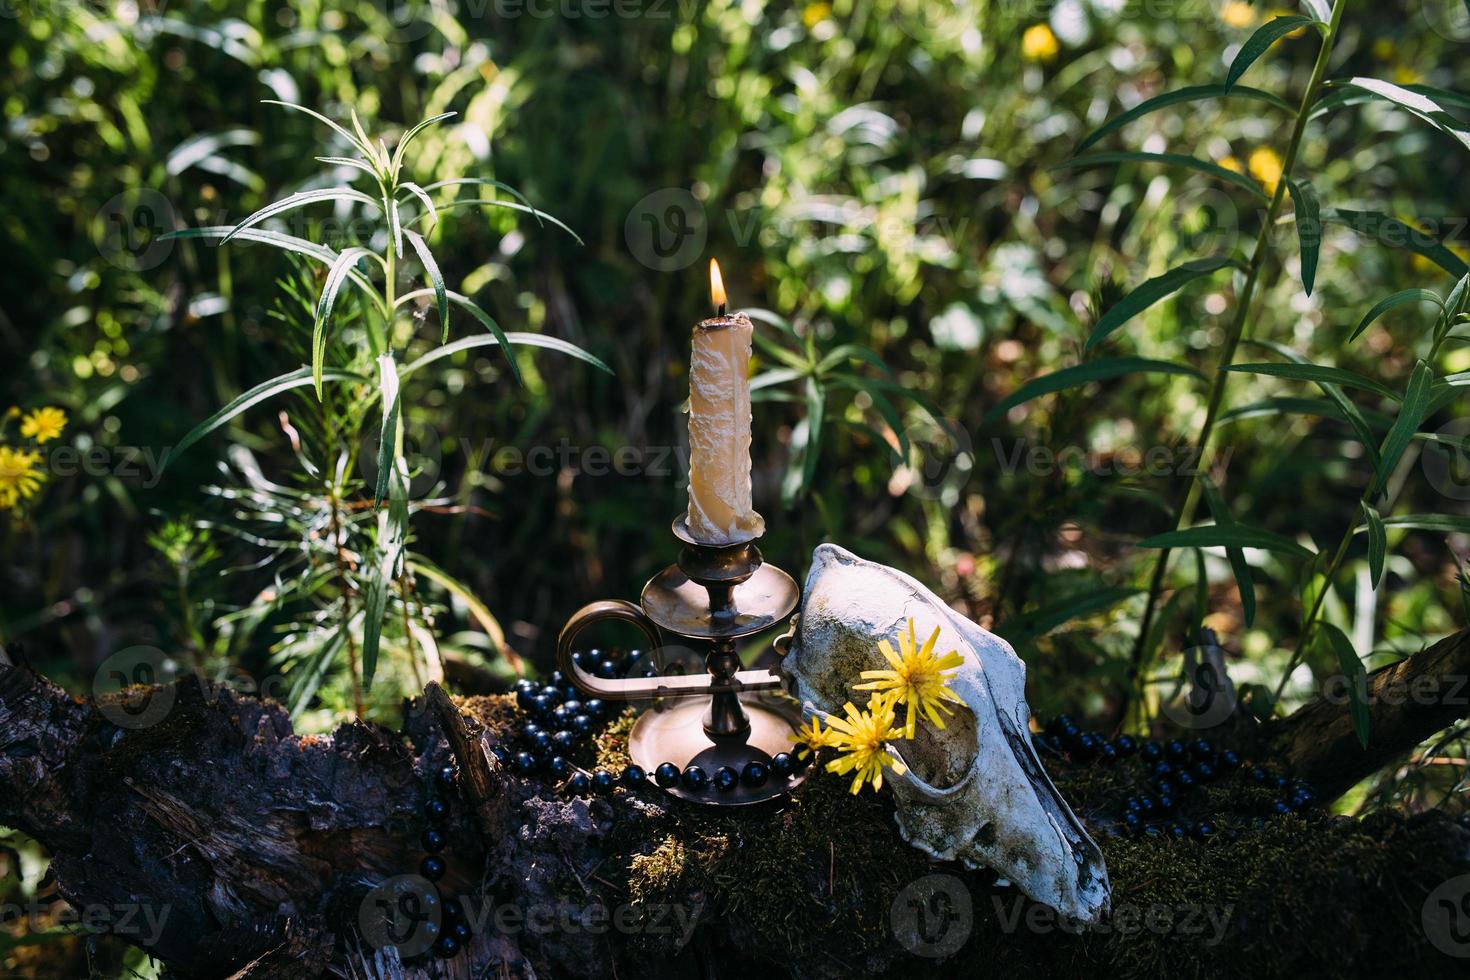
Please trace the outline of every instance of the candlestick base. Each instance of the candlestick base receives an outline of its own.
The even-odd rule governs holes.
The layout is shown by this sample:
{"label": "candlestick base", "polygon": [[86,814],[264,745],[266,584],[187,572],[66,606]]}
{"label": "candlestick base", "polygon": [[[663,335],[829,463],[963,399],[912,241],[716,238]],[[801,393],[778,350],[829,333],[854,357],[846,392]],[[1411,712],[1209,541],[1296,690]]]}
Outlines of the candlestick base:
{"label": "candlestick base", "polygon": [[[791,735],[801,722],[798,709],[748,695],[740,698],[743,710],[750,723],[749,733],[745,741],[716,741],[707,735],[704,724],[707,705],[698,700],[685,700],[646,711],[634,725],[629,737],[629,753],[635,763],[651,774],[666,761],[682,769],[696,764],[712,779],[719,768],[729,766],[739,775],[751,761],[769,765],[774,754],[793,751]],[[728,790],[719,790],[711,784],[697,790],[681,785],[665,789],[671,795],[690,802],[734,806],[755,804],[782,796],[804,780],[805,771],[782,777],[770,772],[763,784],[754,787],[743,782]]]}

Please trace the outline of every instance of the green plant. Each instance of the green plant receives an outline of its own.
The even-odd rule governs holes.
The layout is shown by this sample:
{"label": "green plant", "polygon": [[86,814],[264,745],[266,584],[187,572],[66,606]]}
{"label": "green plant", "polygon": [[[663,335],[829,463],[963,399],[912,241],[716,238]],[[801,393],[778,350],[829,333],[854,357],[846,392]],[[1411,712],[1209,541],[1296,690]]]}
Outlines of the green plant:
{"label": "green plant", "polygon": [[[404,177],[408,151],[418,134],[453,114],[438,114],[406,130],[391,153],[385,140],[372,141],[353,111],[351,130],[304,106],[280,103],[325,123],[359,155],[318,157],[322,162],[374,182],[375,197],[346,184],[298,192],[261,208],[237,224],[181,230],[166,237],[258,242],[323,265],[327,270],[319,288],[309,275],[283,283],[284,302],[276,317],[287,324],[310,315],[309,365],[257,384],[192,429],[175,446],[169,460],[255,405],[288,391],[311,386],[317,406],[311,430],[320,438],[319,456],[296,449],[304,469],[319,484],[316,494],[277,486],[262,476],[249,477],[250,492],[237,498],[248,515],[296,530],[296,536],[257,539],[265,546],[296,548],[309,562],[300,581],[271,590],[270,607],[311,599],[312,611],[282,645],[293,662],[290,707],[297,714],[311,701],[328,669],[345,650],[358,714],[377,671],[391,600],[401,614],[400,638],[417,682],[422,682],[415,651],[432,643],[415,593],[416,572],[463,599],[492,637],[500,635],[499,627],[469,590],[421,555],[410,553],[411,474],[404,450],[403,382],[429,365],[466,350],[497,345],[504,351],[511,374],[521,380],[512,345],[543,347],[576,357],[610,373],[606,365],[574,344],[534,333],[507,334],[473,298],[448,288],[426,237],[442,210],[471,206],[510,208],[570,230],[524,201],[481,198],[434,203],[433,192],[464,186],[489,187],[516,194],[501,182],[484,178],[450,178],[422,186]],[[326,244],[262,227],[266,222],[305,206],[329,202],[361,205],[378,211],[378,220],[334,250]],[[402,315],[411,303],[432,296],[440,322],[439,344],[401,367],[398,356],[416,336],[418,319]],[[351,476],[365,421],[375,409],[380,411],[372,487],[361,487]],[[449,342],[449,304],[465,309],[486,332]],[[398,286],[404,260],[416,260],[428,286],[400,294]],[[326,383],[347,388],[344,399],[327,399]],[[366,508],[353,503],[358,490],[371,490]],[[349,447],[334,458],[331,447]],[[424,234],[413,227],[426,220]]]}

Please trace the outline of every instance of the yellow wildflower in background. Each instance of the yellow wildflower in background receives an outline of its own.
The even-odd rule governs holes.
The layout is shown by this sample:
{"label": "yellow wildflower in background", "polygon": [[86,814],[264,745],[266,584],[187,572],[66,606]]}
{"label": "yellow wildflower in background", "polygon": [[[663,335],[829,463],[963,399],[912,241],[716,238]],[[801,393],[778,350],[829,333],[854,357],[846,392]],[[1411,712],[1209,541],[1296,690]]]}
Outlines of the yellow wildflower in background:
{"label": "yellow wildflower in background", "polygon": [[1221,167],[1234,172],[1244,174],[1244,169],[1237,158],[1232,155],[1228,155],[1217,161]]}
{"label": "yellow wildflower in background", "polygon": [[45,477],[38,467],[41,458],[39,453],[0,446],[0,509],[10,509],[20,501],[30,498],[38,491]]}
{"label": "yellow wildflower in background", "polygon": [[934,654],[934,648],[941,631],[937,625],[921,649],[916,641],[914,620],[909,618],[906,633],[900,633],[898,651],[885,639],[879,642],[878,647],[892,669],[863,671],[861,677],[871,683],[856,685],[856,690],[868,690],[892,695],[893,701],[906,706],[905,737],[911,739],[915,736],[917,718],[922,714],[941,730],[945,726],[936,709],[941,709],[947,714],[954,714],[945,702],[964,704],[963,700],[946,685],[951,675],[963,662],[962,656],[954,649],[941,656]]}
{"label": "yellow wildflower in background", "polygon": [[1025,59],[1033,61],[1049,61],[1055,58],[1059,51],[1059,42],[1047,24],[1039,23],[1026,29],[1022,38],[1022,54]]}
{"label": "yellow wildflower in background", "polygon": [[43,407],[25,415],[21,422],[20,433],[25,438],[34,439],[37,443],[42,444],[61,435],[67,423],[67,417],[64,411],[55,407]]}
{"label": "yellow wildflower in background", "polygon": [[1255,19],[1255,13],[1250,4],[1239,0],[1231,0],[1224,4],[1220,11],[1220,19],[1227,26],[1233,28],[1243,28],[1251,26]]}
{"label": "yellow wildflower in background", "polygon": [[1261,147],[1251,152],[1248,162],[1249,173],[1262,184],[1268,194],[1273,194],[1283,175],[1283,163],[1278,154],[1269,147]]}
{"label": "yellow wildflower in background", "polygon": [[801,746],[798,752],[799,757],[804,758],[815,751],[833,744],[833,734],[830,729],[824,730],[820,716],[813,716],[806,728],[799,728],[791,737],[792,742]]}
{"label": "yellow wildflower in background", "polygon": [[907,767],[886,749],[888,742],[899,739],[903,734],[895,727],[895,714],[893,697],[879,694],[872,697],[866,711],[859,711],[850,701],[843,706],[847,718],[829,717],[829,741],[841,754],[826,765],[827,770],[838,774],[855,773],[850,791],[855,796],[867,782],[876,790],[881,789],[884,766],[893,768],[896,773],[905,773]]}
{"label": "yellow wildflower in background", "polygon": [[803,10],[802,19],[805,26],[810,29],[830,17],[832,10],[831,4],[821,2],[814,2],[807,5]]}

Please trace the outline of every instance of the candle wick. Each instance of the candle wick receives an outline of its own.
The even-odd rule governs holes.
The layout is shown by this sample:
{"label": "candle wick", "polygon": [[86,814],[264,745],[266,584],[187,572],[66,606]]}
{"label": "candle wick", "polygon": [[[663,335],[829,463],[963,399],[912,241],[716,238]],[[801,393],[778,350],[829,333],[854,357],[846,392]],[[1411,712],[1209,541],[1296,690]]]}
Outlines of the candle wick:
{"label": "candle wick", "polygon": [[726,304],[722,303],[717,306],[717,316],[722,317],[726,315]]}

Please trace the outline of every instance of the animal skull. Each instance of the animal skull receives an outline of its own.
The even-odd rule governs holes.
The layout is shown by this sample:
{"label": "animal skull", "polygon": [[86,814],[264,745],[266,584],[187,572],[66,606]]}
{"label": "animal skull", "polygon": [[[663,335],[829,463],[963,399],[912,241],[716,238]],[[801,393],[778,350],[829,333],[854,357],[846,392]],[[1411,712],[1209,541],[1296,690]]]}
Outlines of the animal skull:
{"label": "animal skull", "polygon": [[965,660],[949,685],[969,708],[956,705],[941,731],[921,721],[914,739],[896,743],[908,773],[892,776],[900,833],[908,842],[939,859],[993,868],[1032,898],[1084,923],[1097,922],[1109,905],[1110,887],[1101,851],[1083,829],[1042,768],[1029,738],[1024,665],[1006,642],[956,614],[920,583],[899,571],[864,560],[839,547],[825,543],[815,550],[794,635],[779,670],[806,715],[840,714],[844,702],[864,703],[868,693],[854,690],[862,671],[889,667],[877,648],[878,640],[895,638],[912,617],[920,643],[939,627],[936,652],[959,651]]}

